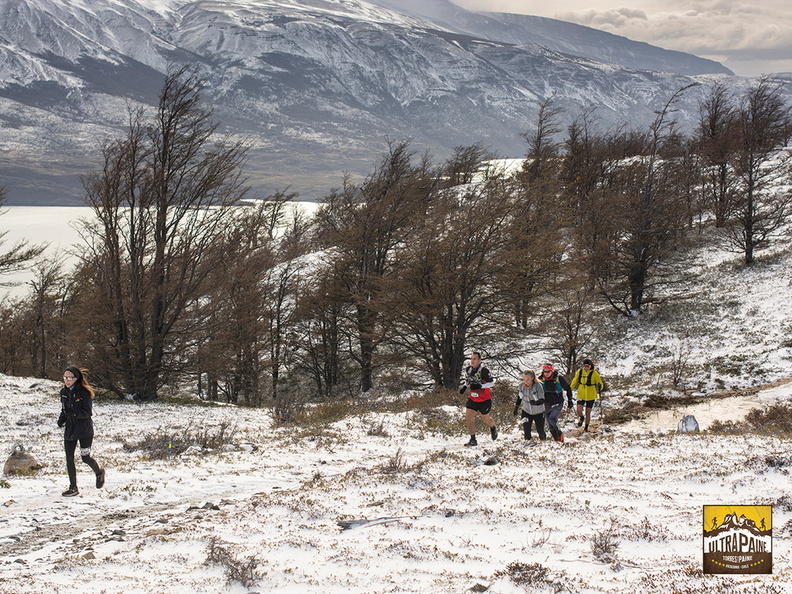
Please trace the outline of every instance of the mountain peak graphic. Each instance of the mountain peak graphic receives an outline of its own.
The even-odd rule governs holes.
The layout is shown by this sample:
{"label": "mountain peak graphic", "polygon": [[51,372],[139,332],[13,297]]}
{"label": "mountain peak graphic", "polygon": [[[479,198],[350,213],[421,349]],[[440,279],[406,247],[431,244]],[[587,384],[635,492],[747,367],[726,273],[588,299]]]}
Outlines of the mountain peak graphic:
{"label": "mountain peak graphic", "polygon": [[715,536],[723,532],[735,530],[746,530],[756,536],[762,536],[767,534],[768,530],[763,527],[758,527],[754,521],[748,518],[743,514],[738,515],[735,511],[735,513],[726,514],[722,521],[717,527],[712,530],[706,531],[707,536]]}

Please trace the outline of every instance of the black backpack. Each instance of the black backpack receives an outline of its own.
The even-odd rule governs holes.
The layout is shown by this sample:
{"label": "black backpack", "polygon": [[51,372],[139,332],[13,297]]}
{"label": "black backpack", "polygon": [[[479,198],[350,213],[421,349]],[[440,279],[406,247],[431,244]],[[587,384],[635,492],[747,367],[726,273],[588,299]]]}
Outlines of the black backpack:
{"label": "black backpack", "polygon": [[[591,371],[586,378],[586,382],[582,385],[590,386],[594,385],[592,382],[593,370],[594,372],[595,368],[592,364]],[[604,379],[600,376],[602,387],[600,392],[605,392],[607,389],[607,385]],[[577,375],[578,383],[582,383],[579,381],[582,376],[582,368],[577,371]]]}

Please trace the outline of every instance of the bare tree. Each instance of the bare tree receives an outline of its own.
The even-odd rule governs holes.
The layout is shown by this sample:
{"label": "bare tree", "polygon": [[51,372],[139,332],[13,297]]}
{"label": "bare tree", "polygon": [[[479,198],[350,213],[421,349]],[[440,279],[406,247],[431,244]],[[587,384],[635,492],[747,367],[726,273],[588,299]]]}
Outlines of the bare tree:
{"label": "bare tree", "polygon": [[63,270],[63,261],[59,257],[38,259],[34,267],[35,276],[28,283],[31,290],[26,300],[32,315],[31,342],[31,368],[38,377],[47,377],[56,378],[66,363],[66,354],[63,349],[66,345],[67,322],[70,303],[74,296],[73,291],[74,282]]}
{"label": "bare tree", "polygon": [[556,137],[562,130],[557,120],[562,111],[554,105],[551,98],[541,102],[535,127],[530,131],[524,133],[523,137],[529,146],[523,168],[524,173],[523,178],[524,184],[529,187],[545,183],[555,178],[554,174],[560,164],[558,160],[559,144]]}
{"label": "bare tree", "polygon": [[21,311],[19,299],[4,298],[0,303],[0,373],[19,376],[31,375],[29,354],[28,347],[30,342],[29,319],[27,315],[27,310]]}
{"label": "bare tree", "polygon": [[443,176],[445,183],[448,187],[452,187],[471,183],[476,180],[476,175],[480,173],[485,161],[495,158],[493,154],[485,148],[481,142],[470,146],[459,146],[455,148],[444,169]]}
{"label": "bare tree", "polygon": [[228,402],[257,406],[263,403],[262,381],[269,358],[265,314],[270,298],[268,283],[262,280],[276,264],[275,246],[269,225],[274,211],[279,209],[278,203],[263,201],[257,204],[239,207],[222,232],[222,246],[218,269],[213,278],[206,302],[207,312],[196,303],[194,317],[202,321],[201,340],[195,341],[196,368],[205,380],[211,399],[223,395]]}
{"label": "bare tree", "polygon": [[522,135],[529,147],[515,188],[509,188],[520,203],[520,207],[510,228],[510,244],[512,252],[531,256],[523,261],[511,261],[513,268],[509,283],[512,287],[512,302],[515,324],[522,329],[527,329],[532,304],[538,294],[551,290],[559,273],[558,266],[563,250],[561,229],[569,225],[568,210],[561,197],[561,168],[560,145],[555,138],[561,129],[557,120],[561,112],[549,99],[541,104],[535,127]]}
{"label": "bare tree", "polygon": [[743,253],[745,264],[749,265],[754,262],[755,250],[762,247],[779,228],[787,222],[792,214],[792,193],[789,189],[789,181],[792,177],[792,155],[784,149],[792,133],[792,120],[789,106],[785,103],[780,86],[764,78],[755,86],[749,89],[742,98],[737,114],[738,139],[734,162],[734,168],[739,180],[739,186],[734,195],[734,207],[727,225],[732,245]]}
{"label": "bare tree", "polygon": [[637,134],[618,130],[610,133],[602,133],[593,119],[593,111],[585,111],[568,126],[560,177],[562,185],[562,199],[570,215],[571,234],[570,239],[572,255],[566,268],[572,282],[564,290],[576,291],[578,286],[591,296],[599,292],[602,284],[608,284],[617,276],[615,255],[620,241],[624,236],[623,230],[625,206],[623,189],[625,165],[635,158],[633,151],[644,152],[645,138],[636,143]]}
{"label": "bare tree", "polygon": [[253,406],[259,406],[278,397],[281,372],[287,355],[286,338],[292,320],[300,272],[303,266],[299,259],[309,244],[294,237],[302,233],[305,221],[296,213],[290,225],[284,206],[297,195],[280,192],[263,200],[237,208],[223,231],[221,260],[206,299],[194,307],[196,319],[203,320],[202,339],[187,347],[193,354],[194,361],[191,366],[198,369],[202,394],[206,385],[206,398],[214,400],[223,395],[227,401]]}
{"label": "bare tree", "polygon": [[229,209],[245,194],[241,170],[246,150],[244,144],[216,137],[217,125],[211,121],[211,113],[200,106],[201,79],[187,67],[167,75],[153,120],[146,122],[141,111],[131,113],[127,137],[104,145],[104,169],[84,177],[87,204],[93,209],[97,222],[84,224],[83,233],[87,245],[82,255],[84,276],[94,292],[90,322],[101,329],[94,346],[99,378],[116,392],[133,394],[141,400],[155,399],[168,367],[176,335],[195,329],[181,325],[187,318],[185,312],[207,289],[206,284],[219,260],[218,239],[233,210]]}
{"label": "bare tree", "polygon": [[617,222],[617,235],[612,247],[613,270],[609,276],[600,278],[600,289],[614,308],[628,316],[638,316],[653,299],[654,289],[663,281],[668,281],[662,273],[672,265],[672,255],[677,252],[684,234],[686,210],[684,203],[684,193],[680,188],[683,178],[680,162],[671,151],[666,155],[661,154],[671,138],[672,146],[676,135],[674,122],[670,117],[674,103],[689,86],[676,92],[663,107],[644,138],[644,148],[629,158],[624,159],[617,165],[617,180],[611,194],[621,213]]}
{"label": "bare tree", "polygon": [[480,183],[438,191],[421,226],[415,229],[397,249],[397,258],[402,265],[388,280],[382,305],[390,311],[391,343],[400,354],[408,353],[428,371],[428,378],[438,387],[453,388],[457,386],[465,358],[465,347],[472,341],[481,349],[497,344],[512,327],[513,299],[526,274],[523,265],[532,264],[529,241],[518,245],[513,241],[522,206],[517,185],[502,177],[492,177]]}
{"label": "bare tree", "polygon": [[341,192],[334,192],[326,199],[327,203],[317,214],[322,242],[336,247],[336,257],[345,264],[336,269],[344,271],[344,283],[348,301],[354,305],[355,313],[357,348],[354,355],[361,369],[361,392],[372,389],[375,363],[374,357],[384,336],[377,302],[381,294],[381,282],[394,270],[394,249],[403,241],[404,235],[425,212],[427,196],[435,181],[427,177],[428,157],[416,165],[412,163],[414,155],[407,142],[391,143],[388,151],[379,161],[373,173],[361,184],[353,184],[347,179]]}
{"label": "bare tree", "polygon": [[584,286],[566,286],[555,293],[559,298],[547,317],[546,324],[549,329],[547,336],[547,346],[558,354],[568,373],[572,372],[577,366],[581,354],[587,350],[591,350],[596,334],[596,318],[592,308],[593,294]]}
{"label": "bare tree", "polygon": [[721,82],[712,87],[708,96],[700,103],[697,139],[698,149],[702,156],[704,169],[703,182],[704,190],[715,216],[716,227],[723,227],[730,215],[733,200],[732,196],[737,179],[734,174],[733,157],[737,147],[737,133],[738,114],[728,88]]}
{"label": "bare tree", "polygon": [[63,368],[79,348],[66,338],[71,331],[73,304],[76,298],[75,283],[71,275],[63,272],[61,258],[55,256],[37,258],[33,266],[33,277],[26,283],[30,290],[22,297],[4,300],[0,306],[0,370],[8,374],[54,378],[58,378]]}
{"label": "bare tree", "polygon": [[325,398],[352,396],[359,385],[359,372],[355,373],[355,362],[352,357],[355,332],[354,307],[346,298],[344,283],[344,272],[334,267],[343,263],[331,260],[304,277],[302,288],[297,297],[296,319],[290,330],[289,343],[291,347],[295,373],[303,375],[313,384],[315,396]]}

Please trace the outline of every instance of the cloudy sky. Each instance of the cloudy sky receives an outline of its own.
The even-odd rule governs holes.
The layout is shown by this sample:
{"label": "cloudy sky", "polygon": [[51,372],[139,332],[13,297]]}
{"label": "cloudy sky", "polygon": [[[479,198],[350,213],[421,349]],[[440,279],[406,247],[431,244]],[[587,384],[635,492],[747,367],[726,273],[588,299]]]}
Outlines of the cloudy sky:
{"label": "cloudy sky", "polygon": [[624,0],[555,0],[551,2],[536,0],[453,0],[456,4],[469,9],[529,14],[555,18],[588,26],[669,49],[682,51],[718,61],[740,76],[752,76],[780,72],[792,72],[792,3],[787,0],[630,0],[628,9]]}

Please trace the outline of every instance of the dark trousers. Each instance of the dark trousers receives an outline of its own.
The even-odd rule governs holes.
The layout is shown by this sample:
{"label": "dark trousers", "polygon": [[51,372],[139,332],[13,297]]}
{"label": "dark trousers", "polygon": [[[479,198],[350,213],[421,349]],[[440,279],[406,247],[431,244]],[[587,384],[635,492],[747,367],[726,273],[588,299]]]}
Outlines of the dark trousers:
{"label": "dark trousers", "polygon": [[[75,456],[76,448],[78,441],[64,440],[64,445],[66,457],[67,470],[71,487],[77,487],[76,473]],[[89,455],[81,455],[82,461],[88,465],[93,470],[95,474],[99,474],[101,469],[96,461]],[[90,449],[93,441],[93,437],[89,437],[79,439],[79,443],[81,449]]]}
{"label": "dark trousers", "polygon": [[558,418],[563,407],[563,403],[547,407],[545,414],[550,432],[554,440],[558,441],[562,433],[562,432],[558,426]]}
{"label": "dark trousers", "polygon": [[532,423],[535,423],[537,434],[541,440],[546,440],[546,434],[544,426],[544,414],[542,413],[531,415],[521,409],[521,415],[522,419],[527,419],[522,422],[525,440],[531,439],[531,427]]}

